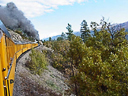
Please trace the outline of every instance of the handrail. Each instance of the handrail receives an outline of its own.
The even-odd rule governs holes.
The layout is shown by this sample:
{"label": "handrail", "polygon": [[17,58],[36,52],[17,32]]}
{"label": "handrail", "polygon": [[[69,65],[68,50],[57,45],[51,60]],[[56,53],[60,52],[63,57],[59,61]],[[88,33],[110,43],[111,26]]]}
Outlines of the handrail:
{"label": "handrail", "polygon": [[8,71],[7,77],[4,78],[6,79],[10,78],[9,77],[12,66],[14,60],[14,56],[11,63],[10,62],[10,67]]}
{"label": "handrail", "polygon": [[[17,51],[14,55],[13,59],[11,60],[10,67],[8,71],[7,77],[4,78],[7,79],[8,79],[12,66],[12,65],[14,61],[15,55],[20,51],[22,51],[22,49],[21,50]],[[23,49],[28,48],[26,47],[24,48]]]}
{"label": "handrail", "polygon": [[[13,41],[12,40],[9,36],[9,34],[5,28],[4,30],[5,26],[3,28],[3,24],[0,25],[0,31],[2,37],[0,39],[0,96],[11,96],[13,95],[13,91],[14,79],[15,75],[16,61],[21,54],[34,47],[36,47],[39,45],[36,43],[23,43],[25,42],[18,44],[20,43],[17,43]],[[12,58],[11,60],[9,59]],[[1,23],[1,20],[0,22]],[[1,30],[2,29],[2,32]],[[2,25],[2,27],[1,26]]]}

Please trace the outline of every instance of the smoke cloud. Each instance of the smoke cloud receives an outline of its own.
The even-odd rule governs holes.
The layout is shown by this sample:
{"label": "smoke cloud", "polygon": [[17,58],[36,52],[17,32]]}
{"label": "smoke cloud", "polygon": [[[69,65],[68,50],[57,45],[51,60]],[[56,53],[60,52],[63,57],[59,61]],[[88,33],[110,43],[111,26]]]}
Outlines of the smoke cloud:
{"label": "smoke cloud", "polygon": [[3,22],[5,25],[5,26],[9,27],[9,28],[14,30],[15,29],[20,28],[29,36],[31,36],[35,38],[35,39],[39,39],[39,35],[37,30],[35,29],[30,20],[27,19],[24,15],[22,11],[18,10],[18,9],[14,3],[12,2],[9,3],[8,2],[6,6],[1,6],[0,4],[0,18]]}

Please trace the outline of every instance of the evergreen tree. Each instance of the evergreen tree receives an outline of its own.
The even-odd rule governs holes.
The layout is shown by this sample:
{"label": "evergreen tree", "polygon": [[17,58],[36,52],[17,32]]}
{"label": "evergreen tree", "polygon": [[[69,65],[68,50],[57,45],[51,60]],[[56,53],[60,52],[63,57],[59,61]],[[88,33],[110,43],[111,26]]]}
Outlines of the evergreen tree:
{"label": "evergreen tree", "polygon": [[73,31],[71,26],[68,22],[68,26],[65,28],[69,31],[66,33],[68,36],[69,41],[71,41],[71,38],[73,34]]}
{"label": "evergreen tree", "polygon": [[51,37],[49,37],[49,41],[51,41]]}
{"label": "evergreen tree", "polygon": [[64,41],[66,38],[66,37],[63,31],[61,35],[61,36],[63,39]]}
{"label": "evergreen tree", "polygon": [[91,25],[90,26],[94,32],[93,37],[95,37],[98,33],[97,28],[99,25],[99,24],[95,22],[91,22]]}
{"label": "evergreen tree", "polygon": [[81,30],[80,28],[81,36],[81,37],[83,41],[84,42],[88,41],[87,40],[91,35],[90,36],[90,31],[88,27],[87,23],[84,19],[81,24]]}
{"label": "evergreen tree", "polygon": [[58,41],[62,41],[64,39],[62,37],[58,37],[57,40]]}
{"label": "evergreen tree", "polygon": [[99,25],[101,26],[101,28],[98,32],[95,25],[96,24],[97,26],[97,23],[93,23],[92,26],[94,29],[96,33],[95,36],[89,38],[85,43],[86,44],[81,43],[81,40],[77,37],[73,37],[71,42],[70,45],[70,50],[68,54],[68,55],[71,59],[72,66],[73,66],[78,70],[76,71],[75,72],[73,67],[74,76],[71,79],[72,83],[76,84],[75,85],[75,87],[76,95],[83,96],[127,96],[128,94],[128,75],[127,77],[128,71],[128,44],[126,38],[125,39],[126,34],[125,30],[122,28],[117,28],[113,30],[113,26],[111,26],[111,24],[106,22],[102,19]]}
{"label": "evergreen tree", "polygon": [[45,43],[47,41],[43,40],[42,39],[42,43]]}
{"label": "evergreen tree", "polygon": [[[70,43],[70,48],[67,54],[70,59],[71,64],[72,76],[71,80],[74,86],[74,88],[72,88],[74,91],[76,96],[79,96],[79,91],[77,79],[75,75],[78,75],[76,73],[78,72],[76,71],[75,70],[76,67],[76,70],[79,66],[79,65],[82,61],[82,59],[85,53],[84,50],[84,45],[82,39],[78,36],[73,35],[72,37],[72,41]],[[74,69],[74,65],[75,67]]]}

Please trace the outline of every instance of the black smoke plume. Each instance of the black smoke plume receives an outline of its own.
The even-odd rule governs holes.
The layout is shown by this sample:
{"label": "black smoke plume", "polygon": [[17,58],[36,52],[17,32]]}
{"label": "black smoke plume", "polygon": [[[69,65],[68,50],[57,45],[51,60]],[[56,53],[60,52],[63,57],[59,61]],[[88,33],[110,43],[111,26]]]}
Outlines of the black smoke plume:
{"label": "black smoke plume", "polygon": [[3,22],[5,25],[5,26],[9,27],[9,28],[14,30],[18,28],[21,28],[28,36],[32,36],[34,38],[39,40],[39,35],[37,30],[35,29],[30,20],[27,19],[24,15],[22,11],[18,10],[18,9],[14,3],[12,2],[9,3],[8,2],[6,6],[1,6],[0,4],[0,18]]}

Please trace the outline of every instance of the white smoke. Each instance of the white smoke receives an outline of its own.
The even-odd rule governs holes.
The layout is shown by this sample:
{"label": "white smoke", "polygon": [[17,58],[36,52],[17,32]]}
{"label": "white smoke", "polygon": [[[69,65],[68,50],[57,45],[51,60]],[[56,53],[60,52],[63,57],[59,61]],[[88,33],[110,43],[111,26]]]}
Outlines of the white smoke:
{"label": "white smoke", "polygon": [[13,2],[9,2],[11,3],[7,3],[7,6],[0,6],[0,18],[6,26],[12,29],[14,29],[21,28],[26,34],[35,38],[35,39],[39,39],[39,35],[38,32],[31,23],[32,22],[28,20],[24,15],[22,11],[18,10],[18,9]]}

